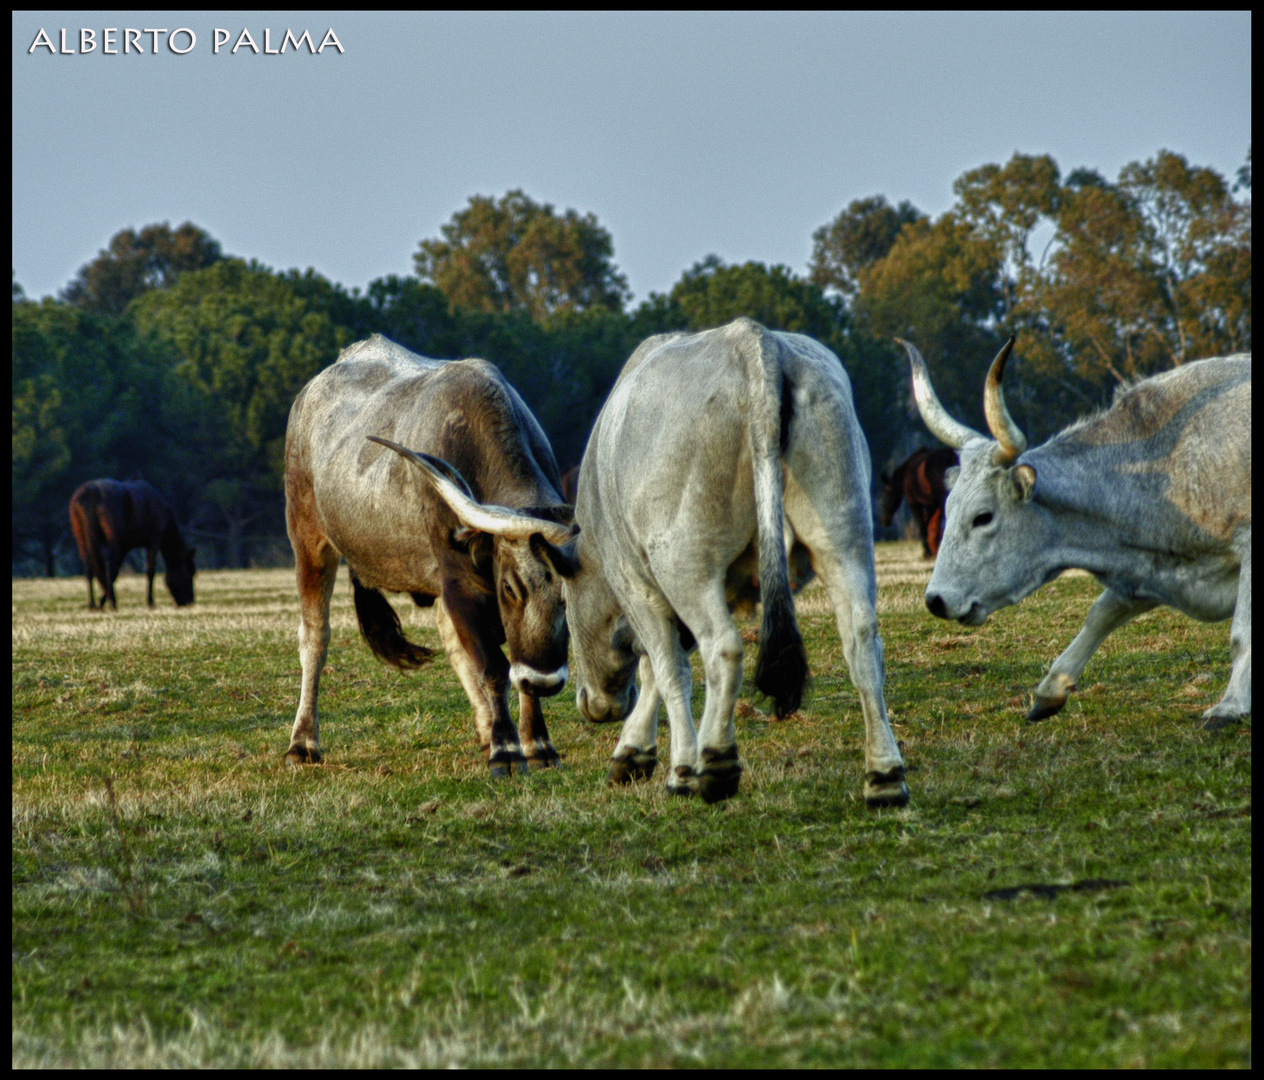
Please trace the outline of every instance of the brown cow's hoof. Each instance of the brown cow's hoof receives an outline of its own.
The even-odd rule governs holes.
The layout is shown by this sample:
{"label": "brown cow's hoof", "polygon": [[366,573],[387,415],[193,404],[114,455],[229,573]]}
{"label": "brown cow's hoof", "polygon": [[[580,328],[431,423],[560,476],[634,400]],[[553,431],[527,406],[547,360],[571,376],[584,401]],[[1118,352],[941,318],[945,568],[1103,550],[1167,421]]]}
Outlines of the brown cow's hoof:
{"label": "brown cow's hoof", "polygon": [[657,749],[655,745],[647,750],[630,749],[620,756],[612,758],[612,764],[608,774],[607,781],[610,786],[629,784],[635,781],[647,780],[651,778],[655,770],[657,762]]}
{"label": "brown cow's hoof", "polygon": [[528,767],[532,771],[551,768],[560,768],[561,763],[559,754],[547,739],[535,739],[523,745],[523,750],[526,756]]}
{"label": "brown cow's hoof", "polygon": [[490,754],[488,763],[490,775],[495,779],[505,778],[516,772],[520,775],[525,775],[528,771],[527,760],[518,746],[499,746]]}
{"label": "brown cow's hoof", "polygon": [[703,748],[702,753],[703,766],[698,778],[698,792],[707,804],[718,802],[731,797],[737,793],[742,771],[742,767],[738,760],[736,745],[722,750]]}
{"label": "brown cow's hoof", "polygon": [[885,773],[871,772],[866,777],[864,796],[866,804],[869,808],[900,807],[907,805],[910,797],[908,789],[904,781],[905,770],[902,766]]}
{"label": "brown cow's hoof", "polygon": [[319,764],[323,757],[318,749],[296,744],[290,747],[285,756],[287,764],[298,766]]}

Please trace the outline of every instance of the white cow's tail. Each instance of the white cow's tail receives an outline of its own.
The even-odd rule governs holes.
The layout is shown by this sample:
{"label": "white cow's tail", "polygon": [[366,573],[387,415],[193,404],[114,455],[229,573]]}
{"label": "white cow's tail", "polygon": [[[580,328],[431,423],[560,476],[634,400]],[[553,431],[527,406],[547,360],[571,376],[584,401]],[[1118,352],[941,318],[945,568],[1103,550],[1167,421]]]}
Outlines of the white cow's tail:
{"label": "white cow's tail", "polygon": [[784,542],[781,456],[793,416],[792,388],[778,360],[778,346],[760,326],[744,321],[740,348],[744,359],[748,391],[748,426],[752,458],[759,552],[759,578],[763,613],[754,685],[773,700],[777,717],[782,718],[799,708],[808,672],[806,654],[795,616]]}

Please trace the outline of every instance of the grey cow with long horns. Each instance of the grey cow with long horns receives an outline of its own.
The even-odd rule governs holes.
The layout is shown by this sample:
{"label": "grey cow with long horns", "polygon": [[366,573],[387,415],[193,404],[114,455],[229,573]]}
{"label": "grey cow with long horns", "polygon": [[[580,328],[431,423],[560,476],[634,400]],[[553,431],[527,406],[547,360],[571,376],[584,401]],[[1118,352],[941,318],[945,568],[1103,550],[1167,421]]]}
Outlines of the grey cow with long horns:
{"label": "grey cow with long horns", "polygon": [[977,626],[994,610],[1017,602],[1070,567],[1089,570],[1104,586],[1081,630],[1036,688],[1028,720],[1039,720],[1060,711],[1093,653],[1113,630],[1158,605],[1168,605],[1204,622],[1232,619],[1230,634],[1231,674],[1223,697],[1203,714],[1207,728],[1229,725],[1251,711],[1251,354],[1241,354],[1190,363],[1119,390],[1109,410],[1075,423],[1031,451],[1006,406],[1001,383],[1013,338],[992,363],[985,384],[985,413],[992,439],[951,418],[935,396],[923,358],[912,345],[902,342],[910,360],[916,402],[928,429],[961,454],[960,470],[950,470],[944,539],[924,600],[934,615]]}
{"label": "grey cow with long horns", "polygon": [[[545,434],[519,395],[494,366],[481,360],[437,361],[419,356],[378,334],[351,346],[301,390],[291,409],[285,447],[286,526],[294,549],[301,608],[299,639],[303,686],[286,759],[295,764],[320,762],[316,697],[329,639],[329,605],[340,556],[348,561],[360,629],[376,656],[402,669],[427,663],[432,651],[405,639],[398,617],[379,590],[408,593],[418,606],[434,606],[442,644],[471,702],[476,733],[493,775],[557,762],[538,699],[559,692],[566,682],[568,639],[559,569],[573,560],[572,509],[561,500],[558,470]],[[521,740],[507,709],[510,684],[519,692]]]}
{"label": "grey cow with long horns", "polygon": [[[848,377],[834,353],[803,335],[769,331],[746,317],[704,333],[658,335],[643,342],[627,361],[595,423],[581,464],[576,505],[578,569],[566,579],[567,615],[572,630],[577,705],[590,721],[624,721],[610,777],[616,784],[650,776],[657,761],[656,733],[660,704],[665,703],[672,733],[668,791],[716,800],[735,794],[741,774],[732,711],[742,683],[743,643],[729,612],[763,602],[756,684],[785,716],[798,707],[807,669],[791,592],[819,573],[834,611],[846,661],[860,698],[865,728],[865,801],[873,807],[907,803],[904,764],[889,725],[883,696],[884,658],[877,624],[868,449],[854,413]],[[692,679],[687,652],[697,643],[705,672],[706,702],[697,732],[690,710]]]}

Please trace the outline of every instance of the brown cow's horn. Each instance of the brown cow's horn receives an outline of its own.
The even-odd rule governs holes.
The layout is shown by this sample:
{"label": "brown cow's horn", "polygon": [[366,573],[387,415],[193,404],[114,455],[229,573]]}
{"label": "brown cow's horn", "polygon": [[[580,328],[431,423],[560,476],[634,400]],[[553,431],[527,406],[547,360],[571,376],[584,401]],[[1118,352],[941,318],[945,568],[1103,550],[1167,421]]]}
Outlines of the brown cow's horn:
{"label": "brown cow's horn", "polygon": [[992,363],[985,383],[984,408],[989,430],[999,445],[993,459],[995,464],[1008,467],[1026,448],[1027,442],[1024,435],[1012,418],[1006,406],[1002,385],[1003,372],[1015,340],[1012,334]]}
{"label": "brown cow's horn", "polygon": [[925,363],[919,351],[908,342],[896,338],[897,343],[905,349],[911,366],[914,396],[919,411],[928,429],[945,444],[959,450],[970,440],[986,438],[984,436],[951,417],[942,405],[934,392]]}
{"label": "brown cow's horn", "polygon": [[525,540],[535,533],[541,534],[548,542],[560,546],[571,540],[577,532],[576,528],[518,512],[501,506],[480,503],[472,497],[468,486],[455,468],[441,459],[413,451],[389,440],[375,436],[367,436],[370,440],[392,449],[419,467],[430,480],[440,495],[464,525],[475,530],[512,539]]}

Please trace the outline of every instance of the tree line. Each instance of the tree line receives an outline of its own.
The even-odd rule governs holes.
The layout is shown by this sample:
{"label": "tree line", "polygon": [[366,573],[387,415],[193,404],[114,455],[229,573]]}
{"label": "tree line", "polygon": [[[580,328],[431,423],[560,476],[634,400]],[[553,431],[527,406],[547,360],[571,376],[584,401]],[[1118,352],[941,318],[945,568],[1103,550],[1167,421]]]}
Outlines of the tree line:
{"label": "tree line", "polygon": [[559,211],[516,190],[497,198],[477,195],[414,254],[415,275],[379,277],[362,294],[309,271],[280,271],[223,252],[219,243],[194,223],[125,229],[54,298],[32,302],[13,281],[13,573],[78,572],[65,506],[76,485],[89,478],[142,476],[163,491],[199,548],[202,566],[237,566],[285,561],[283,446],[289,407],[300,388],[347,345],[377,331],[432,358],[483,357],[500,367],[542,421],[562,468],[578,463],[592,423],[621,365],[639,342],[654,332],[708,329],[745,314],[771,328],[806,333],[833,349],[847,369],[876,470],[931,441],[918,422],[896,336],[914,341],[927,359],[937,391],[956,416],[982,428],[981,383],[987,362],[1010,333],[1018,335],[1010,407],[1033,441],[1107,401],[1114,386],[1196,358],[1251,349],[1250,154],[1232,182],[1169,151],[1124,167],[1113,182],[1084,167],[1063,177],[1053,157],[1016,154],[1006,163],[969,170],[955,182],[953,206],[934,221],[905,200],[893,206],[881,195],[855,200],[815,232],[807,276],[754,261],[731,266],[712,254],[688,268],[667,294],[652,293],[636,306],[614,260],[613,238],[593,215]]}

